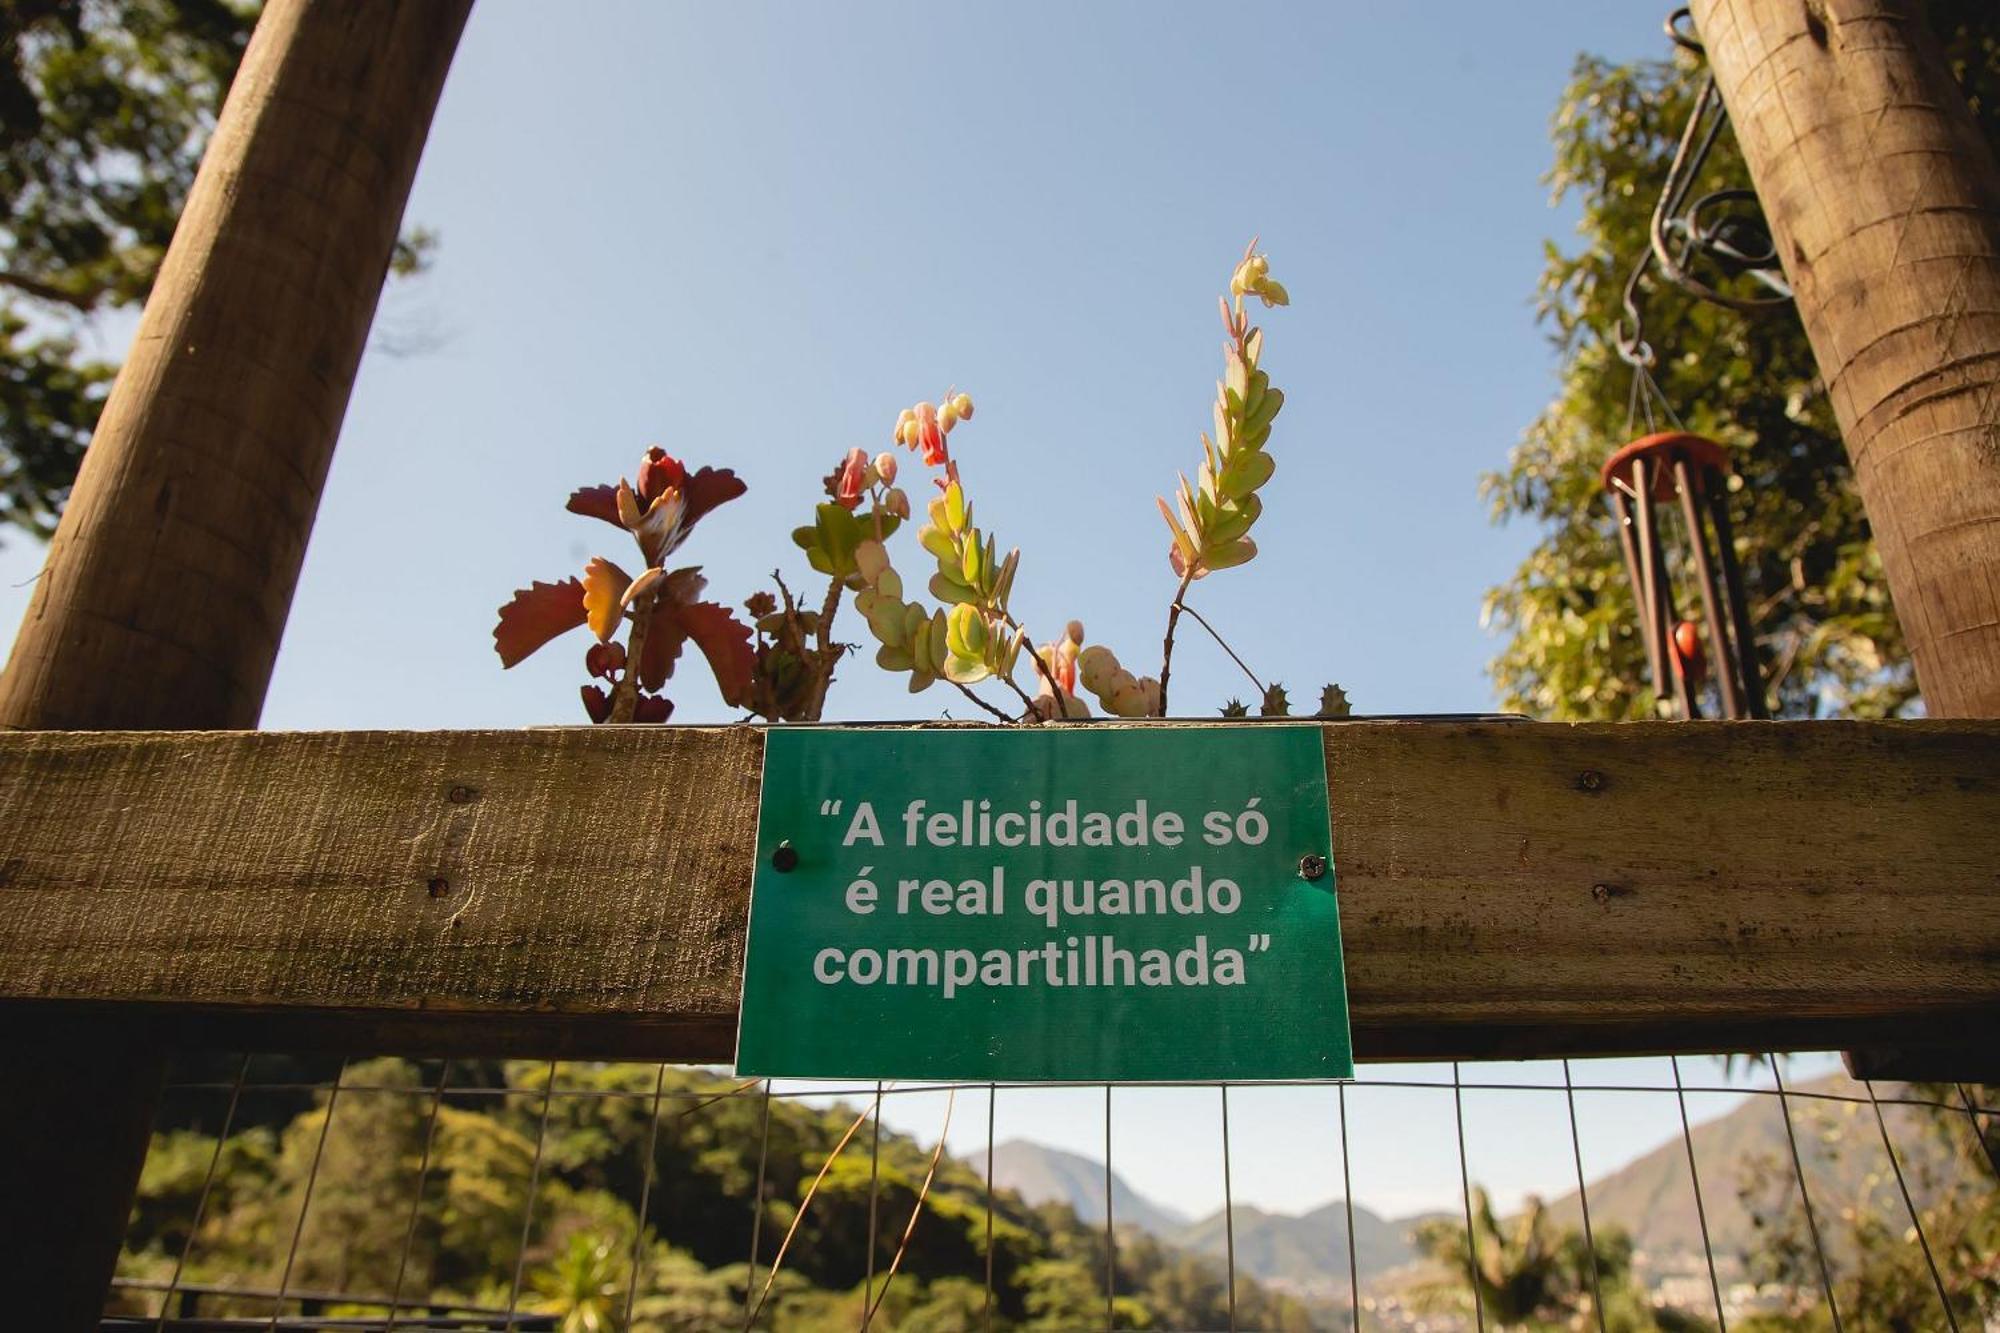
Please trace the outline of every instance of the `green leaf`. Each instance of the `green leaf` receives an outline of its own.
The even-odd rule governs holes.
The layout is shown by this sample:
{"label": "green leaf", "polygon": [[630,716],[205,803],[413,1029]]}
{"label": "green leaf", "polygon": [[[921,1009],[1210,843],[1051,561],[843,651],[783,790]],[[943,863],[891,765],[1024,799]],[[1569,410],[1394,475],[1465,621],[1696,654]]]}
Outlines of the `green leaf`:
{"label": "green leaf", "polygon": [[1269,389],[1262,399],[1245,419],[1246,430],[1254,430],[1268,427],[1282,408],[1285,396],[1282,390],[1273,387]]}
{"label": "green leaf", "polygon": [[1255,557],[1257,547],[1249,538],[1242,538],[1216,549],[1205,551],[1202,562],[1211,570],[1218,570],[1243,564]]}
{"label": "green leaf", "polygon": [[946,658],[942,674],[946,680],[956,684],[971,685],[986,679],[992,674],[983,659],[952,654]]}
{"label": "green leaf", "polygon": [[1240,448],[1231,456],[1218,481],[1219,489],[1230,499],[1241,500],[1260,488],[1270,479],[1275,469],[1275,462],[1271,455],[1260,450]]}
{"label": "green leaf", "polygon": [[855,515],[836,503],[828,502],[819,505],[816,510],[818,543],[833,567],[825,572],[844,575],[855,571],[854,556],[856,547],[870,533]]}
{"label": "green leaf", "polygon": [[923,549],[941,561],[956,561],[958,558],[956,545],[951,535],[941,527],[928,525],[919,531],[918,540]]}
{"label": "green leaf", "polygon": [[972,589],[959,582],[947,572],[940,570],[931,577],[928,586],[930,594],[936,599],[949,605],[970,603],[977,600],[978,594]]}

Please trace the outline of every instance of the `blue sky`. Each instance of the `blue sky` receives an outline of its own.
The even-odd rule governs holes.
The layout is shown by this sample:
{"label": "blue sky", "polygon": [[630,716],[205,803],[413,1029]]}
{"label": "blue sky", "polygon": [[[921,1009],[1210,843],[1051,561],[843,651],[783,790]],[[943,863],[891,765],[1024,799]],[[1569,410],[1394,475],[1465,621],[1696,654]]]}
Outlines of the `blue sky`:
{"label": "blue sky", "polygon": [[[480,0],[453,70],[407,216],[443,237],[433,271],[389,292],[351,405],[263,719],[268,728],[500,727],[579,722],[580,638],[503,674],[490,648],[494,611],[518,585],[573,573],[611,531],[561,510],[569,489],[629,473],[647,444],[742,474],[750,494],[709,518],[681,554],[710,573],[712,596],[738,602],[780,565],[798,587],[809,578],[786,534],[809,517],[821,477],[848,447],[885,448],[898,409],[955,385],[974,395],[979,415],[953,441],[982,522],[1025,552],[1014,607],[1043,639],[1073,615],[1139,670],[1153,670],[1172,579],[1154,499],[1196,464],[1220,360],[1215,300],[1247,238],[1258,233],[1295,305],[1266,315],[1265,366],[1287,394],[1255,563],[1204,581],[1195,600],[1260,673],[1307,697],[1326,679],[1341,681],[1362,713],[1491,708],[1480,597],[1516,563],[1532,534],[1491,527],[1475,488],[1553,391],[1553,360],[1531,309],[1544,240],[1569,238],[1571,218],[1546,198],[1547,121],[1576,53],[1663,55],[1660,4],[1627,2],[1389,5],[718,5]],[[828,708],[833,718],[933,717],[964,702],[942,688],[917,699],[862,657],[843,670]],[[1193,635],[1175,661],[1175,711],[1211,710],[1245,684],[1223,655]],[[1053,1094],[1002,1099],[1014,1132],[1090,1144],[1088,1127]],[[1315,1174],[1247,1166],[1242,1196],[1276,1207],[1306,1207],[1333,1193]],[[1169,1145],[1208,1112],[1135,1091],[1134,1143]],[[1243,1114],[1310,1135],[1330,1093],[1247,1093]],[[11,534],[0,552],[0,625],[18,623],[41,552]],[[1376,1190],[1390,1211],[1449,1204],[1457,1180],[1449,1173]],[[712,683],[686,672],[672,690],[680,722],[726,719]],[[1172,1157],[1138,1150],[1120,1169],[1171,1204]],[[1508,1170],[1562,1182],[1566,1150],[1521,1152]],[[1543,1120],[1497,1108],[1499,1136]],[[130,324],[103,331],[114,352]]]}

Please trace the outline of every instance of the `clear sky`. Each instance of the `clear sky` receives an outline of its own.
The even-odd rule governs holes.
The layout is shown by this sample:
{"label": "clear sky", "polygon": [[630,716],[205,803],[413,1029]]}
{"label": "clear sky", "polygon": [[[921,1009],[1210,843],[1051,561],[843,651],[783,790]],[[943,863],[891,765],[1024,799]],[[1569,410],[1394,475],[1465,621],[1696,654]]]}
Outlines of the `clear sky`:
{"label": "clear sky", "polygon": [[[629,473],[647,444],[742,474],[750,493],[708,519],[681,555],[707,567],[712,595],[738,602],[781,566],[799,587],[809,576],[787,533],[809,518],[821,478],[847,447],[885,448],[897,410],[954,384],[975,396],[978,418],[952,441],[984,524],[1025,551],[1014,607],[1044,639],[1073,615],[1140,670],[1153,670],[1172,580],[1154,499],[1195,466],[1220,360],[1215,300],[1246,240],[1258,233],[1295,305],[1266,315],[1265,366],[1287,394],[1255,563],[1204,581],[1195,600],[1259,670],[1305,697],[1338,679],[1363,713],[1491,708],[1480,596],[1518,560],[1531,534],[1491,527],[1475,488],[1553,391],[1553,359],[1532,311],[1544,240],[1569,238],[1570,215],[1548,206],[1546,123],[1577,52],[1662,56],[1661,4],[1634,0],[1403,5],[537,3],[479,0],[445,93],[407,217],[443,238],[432,272],[389,293],[351,405],[263,719],[271,728],[498,727],[579,722],[580,640],[503,674],[490,648],[494,611],[517,586],[572,573],[613,534],[561,510],[569,489]],[[1211,1112],[1172,1094],[1133,1092],[1123,1172],[1176,1207],[1173,1151]],[[965,703],[941,687],[916,699],[862,656],[841,672],[828,711],[835,719],[932,716]],[[1002,1129],[1091,1149],[1093,1118],[1052,1093],[1002,1098]],[[1175,662],[1175,711],[1211,709],[1245,684],[1221,653],[1192,636]],[[1244,1093],[1265,1144],[1323,1134],[1328,1093]],[[1280,1209],[1310,1206],[1338,1189],[1275,1158],[1238,1174],[1240,1195]],[[1356,1178],[1363,1199],[1393,1212],[1451,1203],[1456,1160],[1417,1183]],[[41,552],[11,534],[0,551],[0,625],[18,623]],[[1375,1153],[1431,1161],[1430,1121],[1386,1116]],[[1508,1170],[1555,1192],[1571,1168],[1564,1150],[1521,1149]],[[683,671],[676,721],[724,720],[712,682]],[[1539,1142],[1543,1117],[1494,1108],[1495,1144]]]}

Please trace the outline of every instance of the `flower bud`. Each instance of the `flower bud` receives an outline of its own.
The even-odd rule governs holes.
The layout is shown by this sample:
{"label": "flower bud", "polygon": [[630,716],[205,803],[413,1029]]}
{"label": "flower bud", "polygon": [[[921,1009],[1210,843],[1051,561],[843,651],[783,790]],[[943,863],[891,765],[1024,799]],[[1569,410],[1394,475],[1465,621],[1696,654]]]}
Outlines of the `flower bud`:
{"label": "flower bud", "polygon": [[886,451],[877,454],[873,462],[873,467],[882,484],[893,485],[898,471],[898,464],[895,456]]}
{"label": "flower bud", "polygon": [[938,420],[941,429],[948,433],[955,425],[958,419],[958,414],[954,400],[947,399],[938,410]]}
{"label": "flower bud", "polygon": [[834,499],[840,506],[851,511],[859,505],[861,496],[867,485],[868,462],[865,452],[858,447],[850,451],[843,462],[836,481]]}
{"label": "flower bud", "polygon": [[1071,619],[1066,626],[1066,634],[1069,639],[1078,644],[1083,643],[1085,636],[1084,628],[1080,620]]}
{"label": "flower bud", "polygon": [[909,519],[911,512],[911,507],[906,493],[899,488],[889,490],[883,501],[883,508],[898,518]]}
{"label": "flower bud", "polygon": [[686,469],[680,461],[666,454],[664,450],[656,446],[649,449],[638,470],[636,492],[642,506],[648,505],[667,489],[680,487],[685,484],[687,477]]}
{"label": "flower bud", "polygon": [[952,401],[952,407],[955,414],[960,420],[970,420],[973,415],[973,402],[966,393],[959,393]]}

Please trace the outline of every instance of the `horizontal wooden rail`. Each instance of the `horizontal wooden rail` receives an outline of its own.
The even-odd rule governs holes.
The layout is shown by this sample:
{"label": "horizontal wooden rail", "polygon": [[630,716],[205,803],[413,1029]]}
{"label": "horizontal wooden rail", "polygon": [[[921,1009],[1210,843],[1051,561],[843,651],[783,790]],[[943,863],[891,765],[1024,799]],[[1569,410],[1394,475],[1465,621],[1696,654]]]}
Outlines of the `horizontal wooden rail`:
{"label": "horizontal wooden rail", "polygon": [[[0,736],[0,1022],[112,1009],[175,1039],[243,1045],[726,1061],[733,1045],[763,746],[761,730],[732,727],[409,733],[20,733]],[[1958,1043],[2000,1022],[2000,722],[1596,724],[1349,722],[1324,727],[1356,1050],[1363,1059],[1456,1058]]]}

